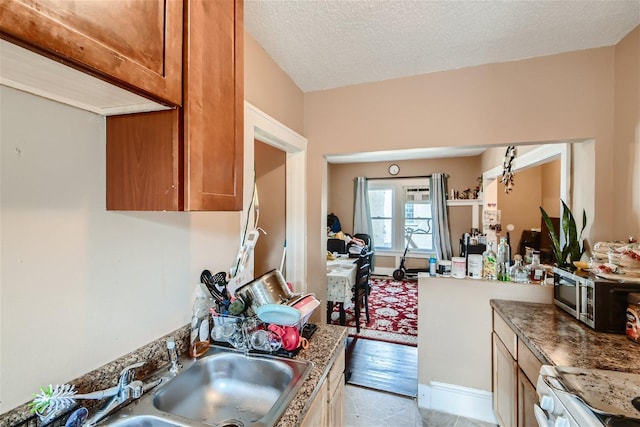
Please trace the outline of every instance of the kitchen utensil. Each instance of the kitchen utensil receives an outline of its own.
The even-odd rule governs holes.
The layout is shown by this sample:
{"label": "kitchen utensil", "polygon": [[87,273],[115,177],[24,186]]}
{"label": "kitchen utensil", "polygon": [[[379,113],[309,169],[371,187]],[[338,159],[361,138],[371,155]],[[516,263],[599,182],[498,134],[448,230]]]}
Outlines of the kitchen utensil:
{"label": "kitchen utensil", "polygon": [[280,336],[274,332],[269,330],[254,330],[249,336],[250,344],[252,348],[257,350],[271,352],[279,350],[282,346],[282,340]]}
{"label": "kitchen utensil", "polygon": [[266,304],[257,308],[257,315],[260,320],[265,323],[289,326],[297,325],[301,319],[301,315],[300,311],[290,306],[278,304]]}
{"label": "kitchen utensil", "polygon": [[315,294],[311,293],[304,296],[299,299],[295,300],[289,304],[294,308],[300,311],[301,315],[301,326],[304,326],[307,322],[315,309],[320,305],[320,301],[315,298]]}
{"label": "kitchen utensil", "polygon": [[236,297],[241,299],[244,302],[246,315],[251,316],[255,315],[258,307],[268,304],[285,304],[292,299],[299,298],[302,294],[295,294],[290,291],[282,275],[278,270],[274,269],[253,280],[237,289],[235,292]]}
{"label": "kitchen utensil", "polygon": [[289,351],[293,351],[299,347],[306,349],[309,347],[309,343],[307,339],[301,336],[297,327],[291,326],[282,326],[274,324],[270,324],[268,329],[278,335],[282,341],[282,346],[285,350]]}

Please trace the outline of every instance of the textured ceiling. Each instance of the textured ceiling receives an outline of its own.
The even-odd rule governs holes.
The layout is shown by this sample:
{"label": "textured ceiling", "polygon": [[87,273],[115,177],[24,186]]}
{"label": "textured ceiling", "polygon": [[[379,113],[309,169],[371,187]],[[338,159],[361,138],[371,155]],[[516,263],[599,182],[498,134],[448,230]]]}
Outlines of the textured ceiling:
{"label": "textured ceiling", "polygon": [[640,23],[640,0],[494,0],[472,1],[437,0],[245,0],[245,28],[304,92],[319,90],[491,63],[509,61],[570,51],[613,45]]}

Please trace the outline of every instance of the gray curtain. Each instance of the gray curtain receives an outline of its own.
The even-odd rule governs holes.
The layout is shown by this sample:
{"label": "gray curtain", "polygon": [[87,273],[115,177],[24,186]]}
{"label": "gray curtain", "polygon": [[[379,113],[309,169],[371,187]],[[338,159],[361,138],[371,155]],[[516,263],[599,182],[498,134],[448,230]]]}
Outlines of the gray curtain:
{"label": "gray curtain", "polygon": [[430,184],[430,191],[433,227],[432,225],[434,245],[436,250],[438,259],[445,260],[450,260],[452,256],[451,240],[446,202],[447,189],[446,182],[446,175],[442,173],[435,173],[431,175]]}
{"label": "gray curtain", "polygon": [[[374,246],[373,232],[368,193],[368,183],[366,177],[356,177],[354,180],[354,188],[355,192],[354,197],[354,210],[353,233],[356,234],[366,234],[370,236],[371,241],[369,250],[373,250]],[[372,257],[371,266],[373,269],[374,262]]]}

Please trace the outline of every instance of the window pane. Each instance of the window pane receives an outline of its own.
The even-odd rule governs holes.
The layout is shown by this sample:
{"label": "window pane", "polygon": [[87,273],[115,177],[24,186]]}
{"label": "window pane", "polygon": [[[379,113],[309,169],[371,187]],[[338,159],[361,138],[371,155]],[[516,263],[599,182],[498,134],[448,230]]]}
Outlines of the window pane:
{"label": "window pane", "polygon": [[410,249],[416,251],[427,251],[433,249],[431,223],[431,206],[427,203],[405,203],[405,229],[413,229],[417,231],[412,236],[409,245]]}
{"label": "window pane", "polygon": [[391,219],[372,219],[373,237],[375,248],[384,249],[392,249],[393,236],[392,232],[393,228]]}
{"label": "window pane", "polygon": [[393,193],[392,189],[370,189],[368,193],[369,195],[369,200],[372,218],[392,218],[393,198]]}

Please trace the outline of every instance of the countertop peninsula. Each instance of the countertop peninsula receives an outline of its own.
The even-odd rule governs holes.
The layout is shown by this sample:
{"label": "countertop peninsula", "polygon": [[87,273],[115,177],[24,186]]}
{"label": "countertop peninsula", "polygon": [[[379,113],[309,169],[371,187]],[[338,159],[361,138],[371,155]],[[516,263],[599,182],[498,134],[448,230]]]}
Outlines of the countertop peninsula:
{"label": "countertop peninsula", "polygon": [[633,342],[623,334],[597,332],[552,304],[547,304],[493,299],[489,302],[495,310],[544,364],[582,368],[612,370],[640,374],[640,345]]}

